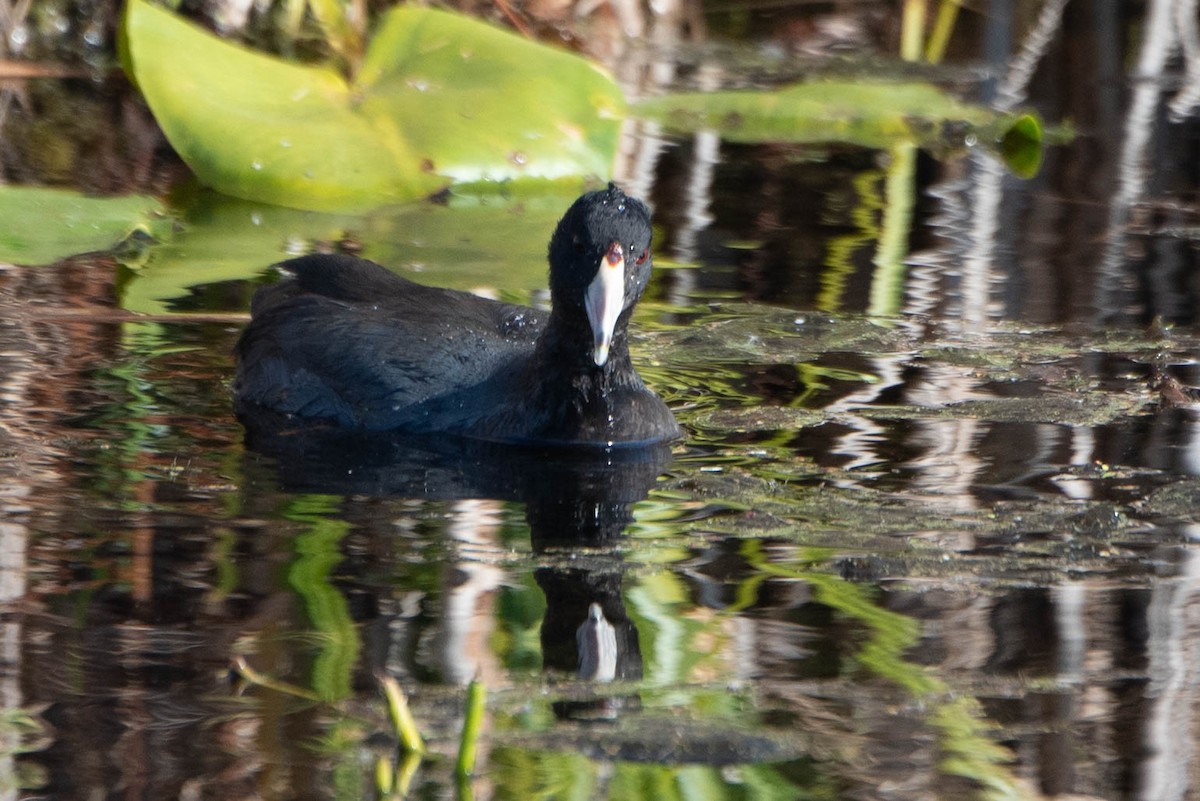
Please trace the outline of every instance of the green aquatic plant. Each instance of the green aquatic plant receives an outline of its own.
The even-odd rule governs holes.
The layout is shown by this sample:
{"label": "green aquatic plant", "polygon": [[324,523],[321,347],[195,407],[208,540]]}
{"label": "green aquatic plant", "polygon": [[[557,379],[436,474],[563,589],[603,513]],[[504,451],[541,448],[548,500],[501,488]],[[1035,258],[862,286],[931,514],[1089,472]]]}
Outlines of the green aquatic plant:
{"label": "green aquatic plant", "polygon": [[927,38],[925,34],[928,0],[905,0],[902,9],[900,51],[901,58],[907,61],[922,61],[932,64],[941,63],[961,5],[962,0],[940,0],[932,29]]}
{"label": "green aquatic plant", "polygon": [[142,195],[131,195],[119,197],[89,197],[74,191],[53,188],[0,185],[0,262],[28,265],[48,264],[78,254],[101,251],[112,251],[138,232],[151,236],[165,236],[169,231],[170,223],[161,201]]}
{"label": "green aquatic plant", "polygon": [[231,666],[234,673],[247,683],[315,703],[321,701],[320,695],[307,688],[284,681],[270,675],[258,671],[249,665],[244,656],[238,656],[232,662]]}
{"label": "green aquatic plant", "polygon": [[402,751],[406,753],[423,754],[426,748],[405,693],[397,680],[389,674],[381,673],[378,678],[386,699],[389,717],[400,743]]}
{"label": "green aquatic plant", "polygon": [[129,0],[123,27],[126,66],[173,147],[203,182],[229,195],[288,206],[326,210],[363,208],[412,200],[463,182],[609,176],[624,108],[624,98],[612,79],[586,60],[459,14],[415,6],[399,6],[382,14],[353,77],[347,78],[335,65],[291,63],[220,39],[147,0]]}
{"label": "green aquatic plant", "polygon": [[680,93],[644,99],[631,107],[634,114],[657,120],[673,131],[716,130],[725,140],[741,142],[847,143],[875,149],[887,149],[899,143],[913,143],[932,149],[953,149],[975,142],[993,145],[1016,175],[1030,178],[1040,164],[1043,127],[1031,114],[1003,114],[958,99],[934,85],[922,82],[866,79],[848,80],[815,79],[772,90],[738,90]]}
{"label": "green aquatic plant", "polygon": [[474,773],[479,740],[483,729],[486,704],[486,687],[480,679],[476,678],[471,681],[467,689],[464,719],[455,771],[459,776],[466,777]]}
{"label": "green aquatic plant", "polygon": [[[584,59],[459,14],[413,6],[399,6],[380,15],[374,36],[361,48],[336,19],[323,26],[344,63],[293,63],[225,41],[144,0],[129,0],[123,28],[124,63],[172,145],[203,182],[229,195],[287,206],[334,211],[362,209],[424,197],[455,184],[535,179],[610,178],[621,122],[630,110],[620,89],[607,74]],[[1032,116],[994,114],[922,82],[810,81],[778,89],[670,94],[637,102],[631,113],[663,122],[674,130],[712,129],[731,141],[844,142],[885,149],[903,141],[931,147],[993,141],[1018,174],[1030,174],[1040,159],[1041,127]]]}

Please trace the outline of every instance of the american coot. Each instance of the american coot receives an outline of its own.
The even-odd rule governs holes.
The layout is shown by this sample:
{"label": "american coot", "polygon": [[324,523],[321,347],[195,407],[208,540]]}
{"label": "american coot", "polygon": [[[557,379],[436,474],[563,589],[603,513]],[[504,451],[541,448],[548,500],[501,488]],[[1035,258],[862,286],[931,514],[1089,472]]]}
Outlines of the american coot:
{"label": "american coot", "polygon": [[343,255],[309,255],[278,265],[289,278],[259,291],[252,302],[252,319],[235,348],[238,361],[234,392],[238,414],[249,424],[264,412],[356,430],[451,434],[494,442],[615,446],[658,443],[679,437],[679,428],[666,404],[643,384],[629,357],[626,327],[633,308],[646,287],[651,269],[651,228],[648,207],[612,185],[577,199],[555,228],[549,247],[551,306],[549,313],[413,283],[370,261]]}

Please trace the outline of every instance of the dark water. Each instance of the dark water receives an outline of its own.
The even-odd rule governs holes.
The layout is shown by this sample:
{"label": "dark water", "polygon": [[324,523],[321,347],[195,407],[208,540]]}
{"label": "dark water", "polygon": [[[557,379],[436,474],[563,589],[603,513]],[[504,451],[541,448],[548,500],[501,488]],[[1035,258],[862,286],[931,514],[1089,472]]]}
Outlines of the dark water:
{"label": "dark water", "polygon": [[[3,539],[0,787],[9,798],[381,798],[378,764],[394,765],[415,797],[675,799],[1072,797],[1175,799],[1196,798],[1200,643],[1198,333],[1195,327],[1200,126],[1179,108],[1188,88],[1159,5],[995,6],[985,15],[963,14],[946,78],[981,99],[1036,108],[1050,123],[1069,122],[1076,137],[1048,148],[1036,178],[1016,180],[986,153],[722,143],[707,134],[663,138],[642,126],[623,179],[656,205],[658,273],[636,321],[636,361],[684,422],[689,437],[670,451],[625,459],[554,458],[399,439],[246,442],[229,406],[230,352],[265,265],[310,242],[343,243],[427,281],[537,300],[545,241],[563,198],[414,207],[347,219],[271,209],[176,188],[180,230],[137,260],[95,256],[0,271],[0,535]],[[41,182],[55,164],[89,189],[162,189],[181,172],[123,88],[77,81],[27,81],[6,89],[4,168],[10,180]],[[400,680],[431,751],[410,778],[403,770],[379,685],[382,674]],[[787,9],[761,13],[757,63],[768,65],[834,17]],[[452,775],[467,683],[477,677],[488,688],[476,779],[460,786]],[[37,124],[68,119],[68,106],[122,134],[47,156]],[[680,81],[725,63],[733,83],[747,53],[697,49],[669,60]],[[579,673],[589,613],[610,625],[612,661]],[[1050,33],[1043,53],[1021,49],[1039,23]],[[711,12],[714,39],[737,16]],[[871,32],[874,11],[843,15]],[[1027,83],[1011,76],[1027,57],[1035,67]]]}

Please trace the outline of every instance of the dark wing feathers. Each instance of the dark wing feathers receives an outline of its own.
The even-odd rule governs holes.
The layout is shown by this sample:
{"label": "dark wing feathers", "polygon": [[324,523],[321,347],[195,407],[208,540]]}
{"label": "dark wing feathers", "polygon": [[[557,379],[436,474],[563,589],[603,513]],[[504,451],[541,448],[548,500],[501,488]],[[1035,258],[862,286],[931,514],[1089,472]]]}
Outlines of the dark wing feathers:
{"label": "dark wing feathers", "polygon": [[302,257],[279,266],[294,277],[260,291],[253,304],[253,319],[239,343],[239,371],[235,389],[239,400],[303,416],[329,419],[344,427],[389,428],[410,421],[416,405],[429,404],[494,378],[501,371],[518,369],[517,362],[527,357],[542,326],[542,315],[523,307],[491,301],[460,292],[423,286],[406,280],[369,261],[345,256],[333,258]]}

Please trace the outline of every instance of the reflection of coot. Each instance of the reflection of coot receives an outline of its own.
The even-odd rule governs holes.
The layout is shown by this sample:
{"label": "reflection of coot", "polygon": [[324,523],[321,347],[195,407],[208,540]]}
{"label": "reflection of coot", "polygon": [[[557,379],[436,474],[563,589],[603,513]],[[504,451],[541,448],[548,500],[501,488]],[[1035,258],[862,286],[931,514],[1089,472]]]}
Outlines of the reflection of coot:
{"label": "reflection of coot", "polygon": [[[540,568],[534,575],[547,600],[547,611],[542,624],[541,633],[544,666],[565,672],[579,672],[584,678],[606,680],[634,680],[642,678],[642,661],[637,629],[626,613],[621,593],[623,574],[618,563],[607,569]],[[595,644],[597,629],[607,630],[614,653],[603,653],[610,648]],[[596,669],[594,664],[612,660],[611,672]],[[601,626],[594,626],[598,617]]]}
{"label": "reflection of coot", "polygon": [[272,457],[282,485],[288,490],[448,500],[479,497],[524,502],[535,549],[555,545],[596,546],[613,542],[631,520],[630,505],[644,498],[672,456],[667,444],[609,450],[598,448],[574,449],[504,445],[446,436],[361,432],[322,427],[287,428],[281,415],[273,423],[247,429],[246,443],[249,450]]}
{"label": "reflection of coot", "polygon": [[[584,676],[593,679],[640,679],[643,665],[636,628],[625,612],[622,595],[623,567],[620,557],[602,550],[616,543],[632,519],[631,506],[644,498],[672,456],[667,445],[612,450],[585,448],[576,451],[505,446],[449,437],[378,434],[306,427],[295,430],[266,426],[248,431],[247,443],[251,450],[271,455],[284,488],[297,491],[438,499],[491,498],[524,502],[535,552],[575,553],[580,548],[597,549],[566,566],[540,567],[534,575],[548,600],[541,634],[544,668],[576,673],[589,660],[580,631],[598,613],[612,630],[612,669]],[[575,701],[559,709],[560,715],[594,714],[593,703]]]}
{"label": "reflection of coot", "polygon": [[532,309],[483,299],[466,293],[414,284],[371,262],[344,255],[311,255],[279,265],[291,278],[260,291],[253,303],[252,320],[237,345],[238,367],[234,388],[238,413],[250,429],[261,426],[265,411],[283,414],[293,423],[312,421],[354,430],[447,433],[492,442],[538,444],[638,445],[673,440],[680,432],[667,406],[643,384],[630,359],[625,327],[650,275],[650,217],[646,206],[610,184],[608,189],[584,195],[572,205],[557,226],[549,246],[551,310],[547,316]]}

